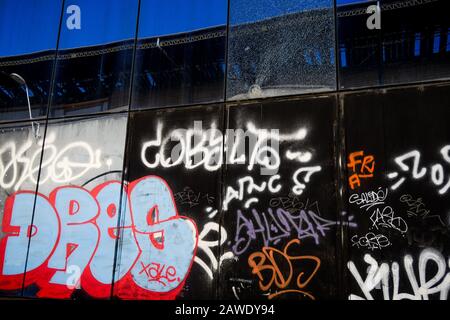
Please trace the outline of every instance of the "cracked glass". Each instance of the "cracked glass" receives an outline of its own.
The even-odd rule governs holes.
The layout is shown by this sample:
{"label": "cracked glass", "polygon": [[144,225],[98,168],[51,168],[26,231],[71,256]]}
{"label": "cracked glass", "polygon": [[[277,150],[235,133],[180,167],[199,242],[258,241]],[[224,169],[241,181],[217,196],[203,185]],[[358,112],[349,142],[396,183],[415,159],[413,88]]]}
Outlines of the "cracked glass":
{"label": "cracked glass", "polygon": [[257,2],[249,0],[230,0],[230,19],[228,48],[227,99],[231,100],[256,98],[333,90],[336,86],[334,12],[333,1],[327,0],[304,0],[300,1],[288,0],[273,1],[269,0],[262,0]]}

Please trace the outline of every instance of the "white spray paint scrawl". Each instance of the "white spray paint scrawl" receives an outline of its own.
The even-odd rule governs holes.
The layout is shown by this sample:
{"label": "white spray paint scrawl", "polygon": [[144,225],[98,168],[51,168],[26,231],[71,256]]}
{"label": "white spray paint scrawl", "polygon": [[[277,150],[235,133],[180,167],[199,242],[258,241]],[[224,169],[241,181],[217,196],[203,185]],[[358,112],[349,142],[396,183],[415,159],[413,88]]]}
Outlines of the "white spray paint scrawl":
{"label": "white spray paint scrawl", "polygon": [[[413,265],[414,261],[411,255],[405,255],[403,259],[403,266],[406,273],[408,283],[407,287],[412,289],[412,293],[399,293],[399,284],[401,280],[399,263],[393,262],[390,267],[388,263],[379,264],[370,254],[365,254],[364,260],[369,266],[365,279],[363,279],[354,262],[349,260],[347,266],[357,283],[363,295],[350,294],[349,300],[374,300],[373,291],[381,286],[382,290],[382,295],[384,300],[400,300],[404,299],[417,300],[429,300],[429,296],[435,294],[439,294],[439,300],[447,300],[450,287],[450,274],[447,270],[450,266],[450,259],[446,260],[440,252],[432,248],[427,248],[422,251],[420,255],[418,264],[419,282],[418,282],[415,274]],[[434,264],[435,273],[431,274],[427,274],[427,267]],[[389,287],[392,281],[393,287]]]}
{"label": "white spray paint scrawl", "polygon": [[[433,164],[427,167],[421,166],[421,153],[417,150],[413,150],[395,158],[394,160],[400,169],[400,173],[410,173],[411,178],[415,180],[421,180],[428,176],[432,184],[439,188],[437,192],[441,195],[446,194],[450,188],[450,172],[446,177],[444,166],[439,163]],[[387,177],[391,180],[397,179],[391,187],[392,190],[396,190],[406,181],[407,177],[400,177],[400,174],[397,170],[388,174]],[[450,145],[445,145],[440,151],[443,159],[450,165]],[[412,170],[410,169],[412,164]]]}
{"label": "white spray paint scrawl", "polygon": [[[208,171],[215,171],[220,169],[223,164],[247,164],[247,170],[252,171],[256,166],[260,166],[260,175],[272,175],[277,174],[281,161],[279,150],[279,143],[287,141],[303,141],[307,135],[307,131],[304,127],[291,134],[280,134],[278,129],[259,129],[252,123],[247,123],[247,130],[237,129],[227,129],[224,136],[214,123],[207,129],[203,129],[202,121],[194,121],[194,128],[187,129],[181,128],[173,130],[164,137],[162,133],[163,125],[160,121],[157,126],[156,138],[143,143],[141,150],[141,161],[147,168],[155,168],[160,167],[167,168],[182,165],[189,170],[201,167]],[[303,163],[309,162],[313,155],[308,151],[296,151],[288,150],[285,155],[288,160]],[[172,148],[168,147],[170,142],[176,143]],[[246,141],[250,147],[246,151]]]}

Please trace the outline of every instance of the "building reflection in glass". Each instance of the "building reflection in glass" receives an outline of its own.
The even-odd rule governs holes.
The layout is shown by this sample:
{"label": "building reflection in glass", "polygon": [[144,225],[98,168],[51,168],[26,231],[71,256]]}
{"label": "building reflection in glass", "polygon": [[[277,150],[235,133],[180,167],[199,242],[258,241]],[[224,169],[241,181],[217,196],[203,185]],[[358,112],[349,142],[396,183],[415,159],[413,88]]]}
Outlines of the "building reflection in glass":
{"label": "building reflection in glass", "polygon": [[340,88],[349,88],[406,83],[447,78],[450,76],[450,16],[448,12],[448,0],[385,0],[379,1],[381,10],[381,29],[369,30],[366,26],[366,22],[369,16],[366,12],[367,7],[376,1],[363,1],[339,0],[337,9],[340,71]]}
{"label": "building reflection in glass", "polygon": [[224,96],[225,59],[227,12],[227,0],[178,0],[174,1],[152,0],[142,0],[139,25],[139,39],[137,44],[132,103],[132,108],[137,109],[150,108],[207,102],[223,101]]}
{"label": "building reflection in glass", "polygon": [[308,1],[288,0],[275,1],[265,0],[258,1],[246,0],[230,0],[230,23],[228,50],[227,98],[231,100],[295,94],[331,90],[336,89],[334,2],[329,0]]}
{"label": "building reflection in glass", "polygon": [[[55,117],[113,111],[128,110],[135,33],[138,9],[138,0],[123,1],[119,0],[99,0],[95,1],[81,0],[65,1],[65,8],[61,30],[57,60],[54,90],[50,112],[50,116]],[[70,26],[74,12],[70,10],[70,6],[77,6],[81,17],[78,26]]]}
{"label": "building reflection in glass", "polygon": [[[28,1],[2,0],[1,4],[0,17],[0,121],[25,120],[30,118],[28,99],[30,103],[32,118],[38,118],[46,117],[52,74],[56,52],[57,39],[62,5],[62,0],[38,0]],[[19,78],[15,78],[10,75],[15,73]]]}

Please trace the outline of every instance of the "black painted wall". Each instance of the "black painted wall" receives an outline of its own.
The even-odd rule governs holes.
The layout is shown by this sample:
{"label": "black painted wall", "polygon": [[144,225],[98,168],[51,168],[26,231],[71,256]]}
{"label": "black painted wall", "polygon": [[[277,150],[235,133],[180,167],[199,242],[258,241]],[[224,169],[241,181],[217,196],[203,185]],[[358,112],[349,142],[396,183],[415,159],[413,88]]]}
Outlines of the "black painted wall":
{"label": "black painted wall", "polygon": [[[116,241],[110,287],[100,298],[84,288],[85,274],[81,274],[81,286],[63,295],[59,293],[49,297],[80,299],[102,298],[125,299],[356,299],[447,299],[449,286],[450,152],[450,131],[446,123],[450,117],[450,92],[448,83],[261,100],[252,102],[221,104],[130,112],[128,119],[120,117],[127,127],[122,166],[123,195],[130,194],[134,181],[151,176],[164,180],[170,190],[179,216],[195,225],[192,235],[197,244],[193,252],[165,251],[166,257],[177,267],[180,257],[191,259],[190,269],[178,278],[179,286],[165,294],[145,295],[119,275],[130,238],[119,236]],[[2,296],[40,297],[41,283],[27,281],[13,290],[9,276],[1,275]],[[149,210],[146,218],[150,227],[164,224],[160,217],[167,206],[157,205],[157,210]],[[173,274],[147,268],[151,281],[173,281]],[[123,204],[116,222],[119,230],[128,229]],[[99,149],[105,150],[118,144],[112,131]],[[152,240],[155,246],[181,234],[167,231],[163,236]],[[67,136],[81,139],[83,134],[77,131],[77,121],[67,122],[76,131]],[[160,198],[161,194],[150,189],[147,201]],[[25,279],[45,278],[49,274],[27,275]],[[102,134],[106,117],[95,124]],[[92,179],[83,184],[92,194]],[[56,142],[67,146],[66,137]],[[138,205],[131,201],[133,215]]]}

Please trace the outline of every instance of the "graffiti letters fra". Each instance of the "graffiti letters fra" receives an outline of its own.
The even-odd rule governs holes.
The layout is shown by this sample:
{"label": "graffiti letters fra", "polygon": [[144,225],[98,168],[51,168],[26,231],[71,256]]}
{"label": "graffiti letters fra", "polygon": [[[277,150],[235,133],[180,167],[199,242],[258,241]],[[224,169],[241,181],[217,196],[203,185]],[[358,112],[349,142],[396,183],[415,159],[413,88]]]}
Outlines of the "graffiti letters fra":
{"label": "graffiti letters fra", "polygon": [[[102,184],[90,191],[80,187],[69,186],[56,188],[48,197],[28,191],[20,191],[7,198],[2,226],[2,231],[6,236],[0,241],[0,289],[7,290],[21,289],[23,280],[26,287],[33,284],[39,286],[38,297],[69,298],[75,288],[82,288],[90,295],[97,298],[108,298],[111,292],[111,282],[115,282],[115,293],[118,297],[126,299],[173,299],[182,288],[190,269],[197,249],[198,235],[195,223],[191,219],[178,215],[172,192],[164,180],[155,176],[146,176],[131,183],[123,190],[120,181],[110,181]],[[113,278],[114,255],[116,241],[120,236],[122,247],[117,262],[117,268]],[[120,227],[118,229],[118,212],[121,205],[124,209]],[[80,270],[79,279],[75,279],[72,270]],[[31,225],[34,199],[36,195],[36,201],[34,217]],[[121,194],[126,195],[120,205]],[[30,244],[27,259],[28,242]]]}
{"label": "graffiti letters fra", "polygon": [[347,165],[348,170],[349,168],[349,176],[348,180],[350,188],[353,190],[357,187],[360,187],[361,183],[361,179],[372,178],[374,173],[375,167],[375,159],[373,155],[364,155],[364,151],[356,151],[358,152],[353,152],[349,155],[349,159]]}

